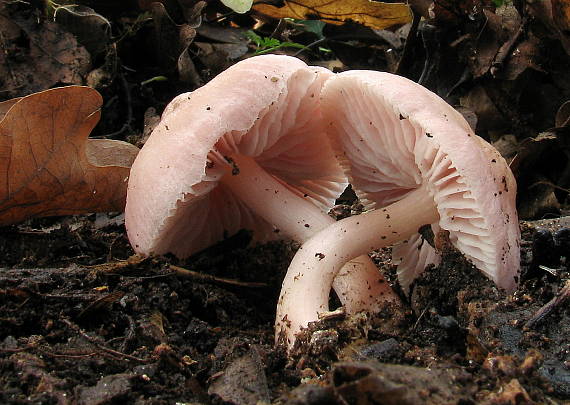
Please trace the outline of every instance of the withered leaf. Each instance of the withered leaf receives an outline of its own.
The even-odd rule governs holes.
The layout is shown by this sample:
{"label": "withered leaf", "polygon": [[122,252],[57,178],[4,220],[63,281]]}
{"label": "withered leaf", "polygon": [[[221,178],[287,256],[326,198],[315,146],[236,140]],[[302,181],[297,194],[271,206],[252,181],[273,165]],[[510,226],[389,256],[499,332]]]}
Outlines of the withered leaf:
{"label": "withered leaf", "polygon": [[55,8],[54,15],[54,19],[60,26],[65,28],[69,32],[75,35],[78,40],[88,51],[93,58],[106,53],[112,41],[111,34],[111,22],[91,8],[86,6],[74,4],[62,5]]}
{"label": "withered leaf", "polygon": [[285,0],[283,7],[278,7],[268,4],[258,3],[253,6],[254,10],[266,15],[276,18],[292,18],[304,20],[319,19],[325,22],[335,24],[341,24],[350,20],[365,25],[374,29],[385,29],[402,25],[411,21],[411,13],[409,7],[403,3],[387,3],[365,0]]}
{"label": "withered leaf", "polygon": [[0,86],[2,98],[9,98],[31,93],[55,86],[57,84],[84,84],[85,77],[91,68],[90,56],[84,47],[79,45],[73,35],[63,30],[58,24],[49,21],[37,20],[32,13],[23,12],[8,2],[0,2]]}
{"label": "withered leaf", "polygon": [[114,291],[99,298],[92,302],[82,311],[77,315],[78,319],[85,319],[93,315],[99,311],[109,309],[113,303],[121,299],[125,294],[124,292],[120,291]]}
{"label": "withered leaf", "polygon": [[201,79],[195,67],[188,50],[196,34],[196,30],[188,24],[176,24],[162,3],[155,2],[150,5],[154,24],[155,48],[156,58],[160,61],[161,67],[167,71],[176,69],[179,74],[179,78],[183,81],[197,86],[201,83]]}
{"label": "withered leaf", "polygon": [[0,121],[2,120],[10,108],[22,98],[14,98],[12,99],[1,102],[0,103]]}
{"label": "withered leaf", "polygon": [[84,86],[70,86],[43,91],[22,98],[12,105],[0,123],[0,225],[13,224],[32,217],[79,214],[89,212],[119,211],[124,209],[127,181],[131,164],[139,149],[125,142],[101,139],[87,139],[89,134],[100,118],[101,97],[97,91]]}

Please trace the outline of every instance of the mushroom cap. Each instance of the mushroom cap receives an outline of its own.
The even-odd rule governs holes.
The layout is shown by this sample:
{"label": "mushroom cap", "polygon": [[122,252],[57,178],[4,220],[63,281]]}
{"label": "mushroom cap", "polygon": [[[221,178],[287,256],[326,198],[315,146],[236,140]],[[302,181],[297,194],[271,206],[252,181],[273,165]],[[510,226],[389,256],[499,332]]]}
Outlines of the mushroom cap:
{"label": "mushroom cap", "polygon": [[[383,207],[403,198],[411,191],[425,183],[433,198],[440,216],[439,223],[431,225],[437,232],[437,226],[449,231],[451,243],[499,286],[511,291],[517,287],[520,269],[520,233],[516,208],[516,182],[506,162],[494,148],[474,133],[462,115],[438,96],[415,82],[390,73],[369,71],[349,71],[337,75],[327,82],[321,94],[323,115],[335,150],[354,188],[369,208]],[[432,248],[426,242],[419,248],[420,235],[413,235],[408,246],[401,245],[394,250],[405,265],[398,269],[400,281],[406,289],[425,264],[437,260]],[[412,254],[411,258],[402,254]]]}
{"label": "mushroom cap", "polygon": [[186,257],[217,242],[241,229],[253,229],[256,239],[276,238],[273,226],[255,215],[226,187],[218,182],[227,170],[223,164],[213,164],[211,158],[237,154],[253,157],[260,166],[297,193],[305,195],[327,211],[347,184],[346,178],[335,159],[323,128],[319,100],[320,91],[324,81],[333,74],[326,69],[308,66],[299,59],[281,55],[263,55],[244,60],[234,65],[194,92],[179,95],[167,106],[158,125],[154,130],[133,164],[129,178],[125,218],[129,238],[136,252],[143,254],[162,254],[170,252],[180,257]]}

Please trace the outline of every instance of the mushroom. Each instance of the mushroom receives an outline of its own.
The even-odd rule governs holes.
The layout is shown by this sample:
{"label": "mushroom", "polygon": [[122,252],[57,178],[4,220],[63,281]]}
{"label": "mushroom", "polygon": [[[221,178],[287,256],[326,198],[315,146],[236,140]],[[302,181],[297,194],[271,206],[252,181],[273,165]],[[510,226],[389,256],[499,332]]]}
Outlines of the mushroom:
{"label": "mushroom", "polygon": [[375,209],[366,213],[341,220],[321,231],[305,242],[295,256],[284,280],[277,310],[276,329],[277,337],[284,331],[290,348],[298,331],[317,318],[318,313],[327,311],[331,281],[346,261],[370,251],[401,242],[415,247],[407,249],[401,248],[395,252],[414,252],[405,269],[413,274],[399,274],[408,285],[417,274],[417,268],[412,261],[419,260],[422,265],[438,258],[426,242],[418,251],[419,242],[418,228],[429,223],[436,232],[440,229],[448,232],[451,243],[482,272],[507,291],[512,291],[517,287],[520,268],[519,258],[520,234],[515,204],[516,183],[507,163],[493,147],[475,134],[461,115],[435,94],[408,79],[384,72],[351,71],[339,74],[327,81],[321,94],[323,116],[334,149],[353,186],[367,206]]}
{"label": "mushroom", "polygon": [[[244,228],[252,230],[259,241],[285,235],[301,242],[335,221],[325,213],[348,183],[335,158],[324,131],[319,96],[323,83],[333,74],[326,69],[308,66],[297,58],[277,55],[264,55],[247,59],[234,65],[194,92],[179,95],[167,106],[159,123],[139,153],[132,167],[128,185],[125,219],[129,239],[135,251],[143,255],[172,253],[181,258],[187,257]],[[372,307],[379,301],[396,297],[370,258],[364,256],[348,264],[335,282],[334,287],[349,313]]]}

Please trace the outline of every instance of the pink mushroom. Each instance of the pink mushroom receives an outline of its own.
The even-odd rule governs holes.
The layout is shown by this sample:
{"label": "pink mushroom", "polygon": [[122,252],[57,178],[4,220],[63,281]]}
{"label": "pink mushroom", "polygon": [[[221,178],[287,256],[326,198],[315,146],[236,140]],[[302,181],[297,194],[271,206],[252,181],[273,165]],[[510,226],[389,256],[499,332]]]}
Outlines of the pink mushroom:
{"label": "pink mushroom", "polygon": [[[319,97],[323,83],[333,74],[325,69],[308,66],[297,58],[265,54],[239,62],[196,91],[178,96],[165,109],[162,118],[135,160],[129,180],[125,218],[129,239],[136,252],[147,255],[171,253],[183,258],[203,249],[243,228],[253,230],[257,240],[266,240],[283,234],[301,242],[335,221],[325,213],[346,185],[346,178],[334,156],[324,130]],[[366,255],[348,264],[336,280],[334,287],[349,313],[372,307],[380,300],[396,298],[374,264]]]}
{"label": "pink mushroom", "polygon": [[412,242],[414,249],[400,249],[395,252],[415,252],[399,276],[407,286],[419,271],[412,261],[419,261],[422,266],[438,259],[427,243],[418,251],[418,228],[429,223],[436,231],[440,228],[448,231],[451,242],[478,268],[505,290],[512,291],[517,287],[520,268],[519,257],[520,234],[515,204],[516,182],[505,161],[493,147],[475,135],[463,117],[434,93],[407,79],[387,73],[367,71],[352,71],[339,74],[326,82],[322,94],[322,110],[333,146],[351,183],[368,206],[376,209],[364,214],[344,219],[317,233],[303,245],[294,258],[284,281],[277,311],[277,335],[284,332],[291,347],[296,333],[328,308],[328,297],[332,279],[346,261],[370,251],[399,242]]}

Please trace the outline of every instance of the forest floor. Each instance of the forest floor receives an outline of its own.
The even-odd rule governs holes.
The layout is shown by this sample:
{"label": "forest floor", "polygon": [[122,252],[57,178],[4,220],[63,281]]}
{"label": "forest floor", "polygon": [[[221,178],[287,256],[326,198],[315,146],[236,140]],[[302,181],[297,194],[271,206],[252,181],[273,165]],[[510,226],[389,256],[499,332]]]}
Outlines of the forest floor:
{"label": "forest floor", "polygon": [[[102,119],[92,135],[130,141],[139,146],[161,110],[175,94],[197,88],[231,64],[267,46],[329,68],[389,70],[419,81],[459,108],[473,126],[509,160],[519,185],[522,275],[519,290],[508,295],[498,289],[451,247],[444,252],[441,266],[427,268],[406,297],[400,292],[388,249],[370,254],[401,297],[403,305],[388,304],[378,313],[348,317],[341,313],[309,326],[290,355],[274,345],[274,315],[281,282],[298,245],[286,240],[252,246],[250,232],[242,231],[188,259],[137,257],[130,247],[120,212],[32,219],[0,228],[0,404],[292,404],[570,404],[570,257],[569,189],[570,185],[570,107],[569,43],[564,19],[541,15],[534,2],[513,2],[496,9],[484,1],[461,1],[454,15],[435,8],[436,18],[429,24],[424,20],[395,31],[375,30],[358,25],[317,25],[273,19],[231,14],[218,3],[162,1],[162,6],[148,2],[81,2],[90,12],[60,9],[56,22],[51,22],[54,7],[11,0],[0,6],[2,100],[65,84],[89,84],[103,95]],[[54,55],[70,57],[75,63],[53,66]],[[301,52],[281,45],[288,41],[309,47]],[[194,31],[182,39],[182,25]],[[474,7],[474,14],[466,14],[467,4]],[[331,306],[339,305],[336,297],[331,295]],[[262,42],[272,36],[278,43]]]}

